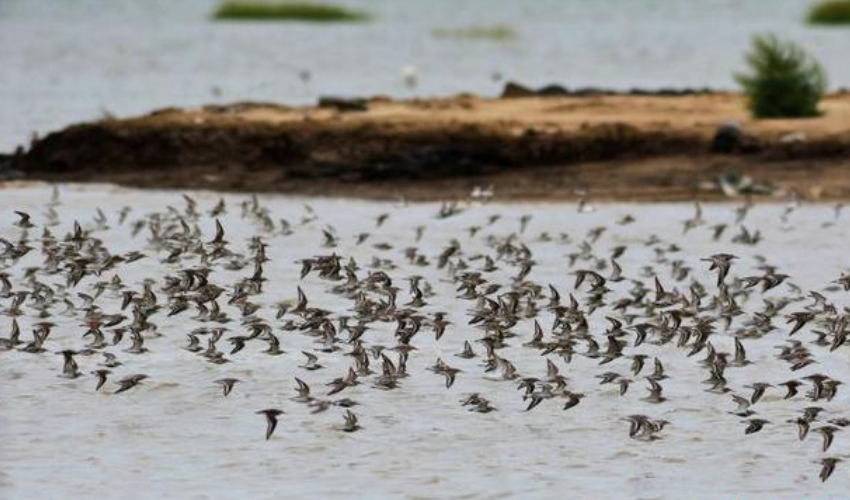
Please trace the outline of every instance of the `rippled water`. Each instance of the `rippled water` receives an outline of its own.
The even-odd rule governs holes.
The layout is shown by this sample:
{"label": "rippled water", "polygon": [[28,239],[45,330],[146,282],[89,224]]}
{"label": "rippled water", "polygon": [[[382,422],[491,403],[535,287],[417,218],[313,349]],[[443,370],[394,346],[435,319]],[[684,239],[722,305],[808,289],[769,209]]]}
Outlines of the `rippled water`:
{"label": "rippled water", "polygon": [[[825,63],[834,86],[850,86],[850,65],[846,64],[850,30],[811,28],[802,23],[810,0],[534,0],[437,0],[433,1],[353,0],[342,2],[373,11],[377,19],[370,24],[319,26],[266,23],[247,24],[213,23],[207,18],[216,5],[216,0],[2,0],[0,10],[0,150],[26,142],[32,132],[44,133],[74,122],[96,118],[107,112],[122,115],[141,113],[158,107],[244,100],[270,100],[289,103],[309,103],[324,94],[388,94],[396,96],[435,95],[466,91],[495,96],[504,84],[493,75],[537,85],[559,82],[569,86],[642,87],[734,86],[731,74],[742,67],[742,55],[753,34],[773,31],[800,42]],[[505,42],[440,40],[430,34],[436,28],[507,23],[520,35]],[[419,86],[407,89],[399,71],[408,64],[419,68]],[[313,76],[307,84],[298,77],[305,69]]]}
{"label": "rippled water", "polygon": [[[223,220],[231,250],[244,253],[249,236],[260,233],[269,244],[264,294],[251,299],[264,307],[257,314],[272,322],[286,355],[263,355],[264,342],[251,343],[222,366],[184,350],[185,334],[201,325],[190,311],[172,318],[154,314],[159,336],[148,335],[145,355],[124,353],[128,341],[108,349],[122,361],[101,393],[88,372],[97,368],[101,356],[76,356],[84,377],[63,380],[61,348],[83,348],[81,317],[53,316],[57,325],[46,344],[48,353],[0,352],[0,497],[7,499],[60,498],[465,498],[696,499],[844,498],[850,486],[850,463],[841,463],[828,483],[817,480],[822,456],[848,457],[850,434],[840,432],[826,455],[816,434],[799,443],[792,419],[813,403],[800,396],[783,402],[781,389],[771,389],[754,408],[772,424],[745,438],[743,419],[727,413],[735,408],[730,395],[706,393],[704,352],[687,358],[685,349],[649,343],[625,351],[662,358],[670,378],[661,382],[668,401],[656,405],[644,401],[646,382],[639,377],[622,398],[614,385],[599,385],[595,376],[608,370],[628,374],[630,361],[622,357],[605,366],[578,353],[570,364],[551,354],[572,390],[587,394],[579,406],[563,412],[561,400],[547,400],[528,413],[515,382],[488,380],[482,362],[481,329],[468,324],[474,301],[460,300],[447,271],[435,269],[437,257],[453,238],[461,243],[460,256],[476,271],[484,264],[476,255],[496,255],[488,240],[514,233],[514,244],[527,244],[536,263],[527,279],[585,298],[587,285],[573,291],[573,270],[594,266],[592,259],[568,266],[568,255],[577,251],[594,227],[607,227],[591,251],[604,259],[619,244],[629,247],[619,261],[626,276],[653,287],[642,266],[652,265],[667,288],[686,291],[693,277],[714,293],[714,276],[699,259],[722,250],[737,254],[731,276],[757,275],[758,255],[792,277],[775,290],[738,299],[746,314],[761,309],[763,300],[797,296],[790,286],[823,291],[839,310],[847,303],[845,292],[823,290],[846,269],[847,218],[835,219],[830,205],[805,205],[784,216],[784,205],[755,206],[742,224],[762,233],[763,240],[753,247],[730,241],[741,232],[732,205],[705,205],[703,223],[683,236],[683,222],[694,214],[691,205],[601,205],[592,213],[579,213],[573,204],[523,204],[471,206],[449,219],[435,219],[439,204],[398,204],[272,196],[259,198],[275,222],[283,217],[292,223],[292,235],[269,234],[239,215],[246,196],[224,195],[230,212]],[[325,383],[344,374],[352,360],[341,353],[317,353],[324,370],[303,371],[300,350],[316,350],[314,339],[294,331],[283,332],[274,318],[274,303],[293,299],[300,284],[313,305],[350,315],[352,303],[328,292],[333,284],[312,275],[299,281],[300,258],[333,253],[358,260],[363,278],[378,256],[399,266],[386,271],[400,288],[399,303],[408,302],[406,277],[421,274],[435,292],[421,312],[447,311],[452,324],[438,343],[428,327],[414,339],[407,377],[393,392],[374,389],[369,378],[338,395],[355,399],[362,430],[351,434],[339,432],[343,410],[335,407],[313,416],[306,405],[293,402],[295,375],[312,385],[314,396],[324,399]],[[154,279],[156,294],[165,274],[196,264],[196,259],[168,265],[146,242],[145,233],[131,237],[132,221],[170,206],[181,212],[186,204],[178,193],[129,190],[100,186],[62,187],[59,225],[50,229],[57,237],[66,233],[77,219],[116,254],[141,249],[148,257],[119,269],[124,285],[138,291],[144,279]],[[744,339],[751,365],[726,371],[732,393],[750,396],[746,385],[756,381],[777,383],[819,372],[840,380],[848,380],[847,345],[836,351],[812,344],[811,324],[794,337],[810,349],[817,364],[793,373],[774,356],[789,334],[783,315],[812,303],[808,298],[792,304],[774,320],[776,330],[760,338]],[[39,225],[51,192],[46,186],[0,190],[0,236],[16,241],[19,233],[12,210],[26,210]],[[522,346],[532,335],[531,319],[522,319],[500,355],[514,362],[522,376],[546,376],[546,362],[538,350]],[[630,440],[625,416],[638,413],[671,421],[657,442]],[[832,402],[818,401],[825,410],[813,428],[837,417],[849,417],[850,392],[844,387]],[[394,323],[377,323],[363,338],[367,345],[393,345]],[[458,402],[473,391],[487,397],[499,411],[487,414],[471,413]],[[286,410],[272,439],[264,442],[265,423],[255,411],[270,407]],[[462,371],[448,390],[442,377],[427,370],[438,357]],[[732,334],[745,320],[738,316],[729,331],[721,330],[710,338],[717,351],[733,351]],[[25,288],[23,269],[41,264],[36,250],[10,269],[16,289]],[[141,372],[151,377],[132,391],[113,395],[118,377]],[[517,268],[498,260],[499,269],[484,275],[507,290]],[[109,290],[96,300],[105,314],[119,311],[121,297]],[[604,347],[605,314],[618,314],[605,309],[591,315],[591,329]],[[216,270],[210,280],[224,287],[251,272]],[[243,380],[226,399],[212,382],[226,375]],[[431,263],[424,267],[409,265],[403,253],[414,244]],[[669,273],[675,259],[692,268],[689,278],[675,283]],[[217,193],[191,193],[203,212],[220,200]],[[91,293],[95,277],[87,277],[67,298],[81,306],[77,292]],[[480,357],[468,360],[453,356],[469,339]],[[36,318],[27,306],[20,320],[25,341]],[[609,282],[613,298],[624,297],[631,284]],[[323,229],[337,234],[338,247],[324,248]],[[198,222],[207,240],[212,238],[213,222],[205,216]],[[718,242],[712,239],[712,225],[731,225]],[[122,206],[132,207],[127,223],[118,224],[117,213]],[[97,208],[104,209],[108,229],[93,223]],[[540,318],[548,337],[552,316],[544,311]],[[8,336],[9,317],[0,317],[0,335]],[[519,234],[521,216],[533,215],[524,233]],[[237,319],[240,313],[221,300],[224,312]],[[244,330],[237,321],[227,324],[232,336]],[[39,277],[48,283],[64,283],[62,275]],[[655,256],[674,242],[682,251]],[[422,241],[415,244],[415,226],[425,226]],[[630,225],[615,223],[629,213],[637,220]],[[382,227],[376,229],[376,216],[391,214]],[[372,233],[365,243],[356,245],[357,234]],[[473,239],[466,228],[483,227]],[[36,247],[42,229],[31,233]]]}

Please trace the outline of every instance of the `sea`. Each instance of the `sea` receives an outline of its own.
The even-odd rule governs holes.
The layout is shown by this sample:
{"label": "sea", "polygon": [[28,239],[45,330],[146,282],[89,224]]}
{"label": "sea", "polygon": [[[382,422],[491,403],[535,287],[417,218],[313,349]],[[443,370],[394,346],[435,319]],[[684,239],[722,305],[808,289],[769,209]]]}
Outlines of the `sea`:
{"label": "sea", "polygon": [[[745,69],[744,55],[754,35],[773,33],[800,44],[825,65],[833,90],[850,85],[850,29],[811,27],[804,22],[812,0],[341,0],[339,4],[371,13],[373,21],[360,24],[316,24],[261,22],[213,22],[217,0],[0,0],[0,151],[6,151],[74,123],[106,117],[134,115],[169,106],[190,106],[241,101],[268,101],[294,105],[313,104],[321,96],[390,96],[400,98],[439,96],[467,92],[496,97],[508,80],[536,87],[554,83],[572,88],[590,86],[617,89],[700,88],[735,89],[734,74]],[[435,36],[435,31],[503,25],[515,36],[496,39]]]}

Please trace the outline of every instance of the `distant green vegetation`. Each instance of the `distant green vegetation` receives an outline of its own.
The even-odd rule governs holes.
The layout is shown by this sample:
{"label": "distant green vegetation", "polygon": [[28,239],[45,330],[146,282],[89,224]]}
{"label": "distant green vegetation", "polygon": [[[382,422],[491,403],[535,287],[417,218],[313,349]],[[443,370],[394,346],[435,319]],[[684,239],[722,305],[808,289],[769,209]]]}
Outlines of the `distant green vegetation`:
{"label": "distant green vegetation", "polygon": [[756,37],[753,41],[753,47],[747,55],[747,62],[750,68],[750,73],[736,76],[737,81],[741,84],[748,98],[748,105],[751,112],[756,118],[790,118],[811,117],[820,115],[818,103],[826,89],[826,75],[820,64],[797,45],[791,42],[783,41],[772,35]]}
{"label": "distant green vegetation", "polygon": [[370,15],[364,12],[351,10],[346,8],[329,4],[302,2],[283,2],[245,1],[231,0],[221,4],[213,15],[214,19],[220,20],[273,21],[335,22],[360,22],[370,20]]}
{"label": "distant green vegetation", "polygon": [[432,30],[432,35],[438,38],[447,38],[477,40],[504,41],[514,39],[518,36],[511,26],[501,24],[496,25],[489,25],[471,26],[455,28],[436,28]]}
{"label": "distant green vegetation", "polygon": [[825,24],[829,25],[850,24],[850,0],[828,0],[816,4],[811,10],[809,14],[808,21],[813,24]]}

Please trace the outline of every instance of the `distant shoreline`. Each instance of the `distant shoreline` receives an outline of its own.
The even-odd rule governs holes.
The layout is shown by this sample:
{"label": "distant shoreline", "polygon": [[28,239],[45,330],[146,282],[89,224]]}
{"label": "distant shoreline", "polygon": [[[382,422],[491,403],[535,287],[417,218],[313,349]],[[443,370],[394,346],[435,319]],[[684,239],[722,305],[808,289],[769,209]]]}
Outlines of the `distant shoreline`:
{"label": "distant shoreline", "polygon": [[129,186],[271,192],[428,200],[463,197],[475,186],[493,186],[500,199],[572,200],[578,191],[588,190],[592,198],[623,201],[665,201],[694,199],[722,199],[731,192],[716,188],[717,179],[746,179],[742,187],[762,186],[752,193],[758,196],[781,196],[792,190],[812,199],[850,199],[850,92],[829,94],[822,102],[824,117],[802,120],[750,120],[741,94],[695,89],[617,93],[596,89],[567,90],[552,86],[536,92],[511,83],[501,99],[488,99],[467,95],[444,98],[396,101],[385,98],[357,99],[325,99],[316,107],[293,107],[256,103],[186,109],[170,108],[139,117],[78,124],[35,141],[29,149],[1,160],[0,175],[36,180],[86,182],[112,182]]}

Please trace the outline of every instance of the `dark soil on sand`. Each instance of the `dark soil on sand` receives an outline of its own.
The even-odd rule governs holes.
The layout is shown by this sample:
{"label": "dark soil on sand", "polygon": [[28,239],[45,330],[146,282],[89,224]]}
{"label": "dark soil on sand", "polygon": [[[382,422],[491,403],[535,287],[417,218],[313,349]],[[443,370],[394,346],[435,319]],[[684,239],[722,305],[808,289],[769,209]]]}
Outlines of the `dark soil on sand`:
{"label": "dark soil on sand", "polygon": [[145,116],[76,125],[34,141],[27,149],[1,159],[6,171],[33,180],[118,183],[129,186],[277,192],[381,198],[440,199],[465,196],[476,186],[492,186],[501,199],[565,199],[587,190],[594,199],[655,200],[709,199],[745,193],[769,197],[793,189],[806,198],[850,199],[850,94],[833,94],[823,101],[824,116],[812,119],[754,121],[748,118],[741,95],[704,92],[681,92],[617,94],[598,92],[540,94],[513,90],[500,100],[465,96],[431,100],[393,101],[386,99],[323,99],[318,107],[292,108],[269,104],[249,103],[191,109],[164,109]]}

